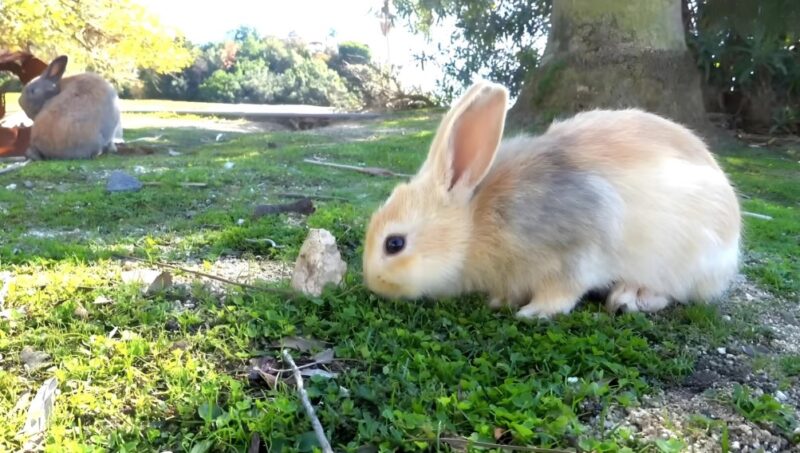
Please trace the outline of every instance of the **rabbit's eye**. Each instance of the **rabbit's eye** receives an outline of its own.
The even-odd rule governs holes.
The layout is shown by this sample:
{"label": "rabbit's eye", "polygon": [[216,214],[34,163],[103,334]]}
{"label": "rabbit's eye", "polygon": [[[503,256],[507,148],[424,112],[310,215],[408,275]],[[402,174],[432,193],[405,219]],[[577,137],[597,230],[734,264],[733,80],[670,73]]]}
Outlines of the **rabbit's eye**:
{"label": "rabbit's eye", "polygon": [[400,252],[404,249],[405,245],[405,237],[397,235],[393,235],[386,238],[385,244],[385,250],[387,254],[392,255],[396,254]]}

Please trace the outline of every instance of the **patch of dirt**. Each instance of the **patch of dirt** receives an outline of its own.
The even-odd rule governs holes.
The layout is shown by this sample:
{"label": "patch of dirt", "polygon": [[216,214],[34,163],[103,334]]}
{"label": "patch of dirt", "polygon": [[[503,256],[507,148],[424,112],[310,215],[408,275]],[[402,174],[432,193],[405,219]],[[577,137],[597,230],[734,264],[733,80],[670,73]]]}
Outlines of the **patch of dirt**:
{"label": "patch of dirt", "polygon": [[[797,386],[780,389],[776,378],[766,371],[753,369],[752,359],[756,357],[769,358],[788,353],[796,353],[800,344],[800,306],[795,302],[782,300],[755,285],[740,274],[719,308],[723,316],[730,317],[743,307],[757,319],[759,324],[773,333],[772,340],[765,344],[751,344],[743,339],[734,338],[723,348],[701,348],[695,352],[699,354],[694,371],[680,386],[666,389],[653,396],[645,397],[641,405],[627,410],[615,409],[607,415],[604,428],[609,429],[618,426],[631,430],[637,438],[651,441],[673,437],[680,439],[686,444],[686,452],[722,452],[721,431],[718,427],[709,428],[696,420],[698,416],[728,425],[730,452],[800,452],[800,446],[791,444],[787,438],[772,427],[760,426],[746,419],[736,411],[728,400],[736,383],[752,388],[754,398],[768,393],[794,412],[800,420],[800,390]],[[800,427],[794,434],[800,434]]]}
{"label": "patch of dirt", "polygon": [[331,139],[337,142],[347,142],[370,141],[378,140],[385,137],[392,136],[403,135],[409,131],[402,128],[381,128],[371,127],[374,121],[361,121],[359,122],[344,122],[305,131],[301,133],[315,135],[322,135]]}
{"label": "patch of dirt", "polygon": [[286,131],[291,130],[286,126],[271,122],[258,122],[241,119],[235,120],[208,118],[161,118],[151,115],[125,115],[122,120],[123,128],[128,129],[153,128],[193,128],[213,131],[237,133],[255,133],[279,131]]}
{"label": "patch of dirt", "polygon": [[[278,261],[269,261],[258,258],[250,259],[231,257],[223,257],[207,266],[194,261],[178,264],[183,267],[213,275],[237,282],[251,284],[260,282],[275,283],[290,278],[292,273],[292,269],[289,264]],[[225,291],[227,285],[222,282],[204,278],[189,273],[182,275],[176,275],[173,280],[177,283],[189,284],[194,281],[200,279],[214,292],[220,292]]]}

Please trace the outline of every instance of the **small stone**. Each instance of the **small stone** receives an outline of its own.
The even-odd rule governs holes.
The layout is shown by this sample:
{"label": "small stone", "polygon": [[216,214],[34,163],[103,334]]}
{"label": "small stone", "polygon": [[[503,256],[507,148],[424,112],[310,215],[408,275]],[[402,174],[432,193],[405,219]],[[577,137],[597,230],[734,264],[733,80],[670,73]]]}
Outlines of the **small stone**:
{"label": "small stone", "polygon": [[729,315],[724,315],[722,318],[724,321],[729,322],[732,320],[731,316]]}
{"label": "small stone", "polygon": [[742,346],[741,349],[744,354],[748,356],[752,357],[756,355],[756,352],[754,348],[750,346]]}
{"label": "small stone", "polygon": [[741,449],[741,445],[739,441],[733,441],[730,446],[732,450],[736,451]]}
{"label": "small stone", "polygon": [[137,191],[142,188],[142,183],[136,178],[122,171],[114,170],[109,176],[107,181],[106,190],[109,192],[122,192]]}
{"label": "small stone", "polygon": [[175,319],[171,318],[172,319],[167,320],[165,324],[165,328],[166,330],[172,332],[181,330],[180,329],[180,324]]}
{"label": "small stone", "polygon": [[34,185],[31,181],[27,180],[23,182],[23,186],[28,189],[32,189],[34,186]]}
{"label": "small stone", "polygon": [[172,286],[172,277],[169,272],[149,269],[139,269],[135,270],[122,272],[122,281],[127,284],[135,283],[140,285],[146,295],[150,295],[156,292],[164,290]]}
{"label": "small stone", "polygon": [[568,377],[567,379],[567,383],[572,384],[573,384],[577,383],[579,379],[576,377]]}
{"label": "small stone", "polygon": [[25,346],[20,354],[20,359],[27,370],[31,372],[44,367],[50,364],[50,355],[43,351],[37,351],[29,346]]}
{"label": "small stone", "polygon": [[717,348],[717,352],[721,355],[725,355],[727,353],[726,348],[722,347],[718,347],[720,348]]}
{"label": "small stone", "polygon": [[171,156],[175,157],[180,156],[183,154],[179,152],[178,152],[173,149],[169,149],[168,151],[168,155]]}
{"label": "small stone", "polygon": [[109,304],[113,303],[113,301],[107,297],[103,295],[98,295],[93,302],[93,304],[98,305],[102,305]]}
{"label": "small stone", "polygon": [[242,225],[246,222],[245,221],[243,218],[239,218],[236,223],[238,224],[236,225]]}
{"label": "small stone", "polygon": [[85,320],[89,318],[89,313],[87,309],[81,305],[79,305],[75,308],[74,313],[74,315],[79,318]]}
{"label": "small stone", "polygon": [[8,184],[7,186],[4,187],[8,190],[15,190],[17,188],[17,184],[13,183],[12,184]]}
{"label": "small stone", "polygon": [[301,248],[295,264],[292,280],[292,285],[294,289],[313,296],[320,296],[325,286],[329,284],[338,285],[342,280],[348,267],[342,259],[334,237],[329,231],[322,229],[311,229]]}
{"label": "small stone", "polygon": [[788,401],[789,398],[788,397],[785,393],[779,390],[775,392],[775,398],[782,403]]}
{"label": "small stone", "polygon": [[745,297],[748,302],[750,302],[754,300],[754,297],[749,293],[745,293]]}
{"label": "small stone", "polygon": [[233,168],[235,164],[232,162],[229,161],[225,163],[224,166],[225,169],[231,169]]}
{"label": "small stone", "polygon": [[141,166],[135,166],[133,170],[134,170],[134,172],[138,174],[142,174],[147,172],[147,170],[145,167]]}

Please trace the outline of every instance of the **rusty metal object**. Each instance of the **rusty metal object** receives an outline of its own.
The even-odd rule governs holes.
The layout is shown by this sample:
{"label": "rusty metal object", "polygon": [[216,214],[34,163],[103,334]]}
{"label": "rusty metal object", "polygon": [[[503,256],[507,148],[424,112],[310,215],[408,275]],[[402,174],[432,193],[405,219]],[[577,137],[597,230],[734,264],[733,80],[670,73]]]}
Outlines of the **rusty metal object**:
{"label": "rusty metal object", "polygon": [[[0,49],[0,71],[7,71],[17,76],[20,81],[24,85],[42,73],[47,67],[46,63],[27,52],[9,52]],[[0,126],[0,157],[24,156],[30,142],[30,127],[17,126],[8,128]],[[0,91],[0,120],[6,115],[4,92]]]}

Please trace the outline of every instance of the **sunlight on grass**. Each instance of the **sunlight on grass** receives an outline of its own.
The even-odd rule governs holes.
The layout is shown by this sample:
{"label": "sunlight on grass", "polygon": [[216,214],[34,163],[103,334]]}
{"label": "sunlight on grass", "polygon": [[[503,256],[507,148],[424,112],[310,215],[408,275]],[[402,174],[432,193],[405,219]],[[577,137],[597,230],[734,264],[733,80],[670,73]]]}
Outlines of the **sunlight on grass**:
{"label": "sunlight on grass", "polygon": [[[230,136],[218,142],[211,133],[186,130],[136,130],[127,138],[164,135],[157,154],[146,156],[107,156],[94,161],[37,163],[3,177],[3,185],[18,184],[16,190],[0,190],[0,265],[14,274],[0,320],[0,413],[8,414],[0,429],[0,449],[17,450],[22,442],[15,435],[25,418],[24,410],[11,411],[25,392],[34,393],[46,377],[57,376],[60,392],[45,443],[54,451],[243,451],[256,431],[270,451],[311,451],[315,441],[293,388],[248,378],[251,358],[266,358],[281,363],[273,344],[289,336],[322,340],[334,349],[336,378],[310,377],[306,385],[337,452],[372,447],[381,451],[434,451],[437,437],[462,436],[481,441],[600,451],[652,451],[681,445],[679,439],[661,439],[658,445],[640,442],[625,429],[606,429],[601,422],[606,411],[634,406],[654,390],[681,382],[694,369],[694,346],[717,347],[733,337],[759,340],[762,334],[743,313],[726,320],[715,306],[695,305],[673,308],[659,315],[607,315],[597,302],[589,301],[574,313],[549,322],[520,323],[507,311],[493,312],[477,297],[413,303],[384,301],[367,292],[360,281],[362,238],[367,218],[399,179],[375,177],[305,164],[303,158],[319,157],[354,165],[378,166],[413,174],[423,160],[439,115],[427,110],[368,125],[369,141],[351,141],[317,131]],[[180,285],[148,295],[120,280],[123,263],[111,257],[118,252],[144,258],[192,262],[206,271],[220,258],[239,257],[292,263],[309,228],[326,228],[334,234],[350,269],[343,285],[316,298],[288,300],[282,295],[227,286],[222,291],[198,284]],[[797,291],[798,255],[797,177],[787,162],[767,155],[763,161],[736,149],[723,159],[746,199],[744,208],[773,216],[771,223],[747,218],[748,275],[782,295]],[[251,218],[256,204],[284,202],[283,192],[323,194],[344,200],[315,200],[316,212],[307,217],[285,215]],[[782,406],[739,392],[734,405],[759,420],[785,424]],[[149,185],[135,193],[106,194],[105,176],[112,168],[125,170]],[[19,357],[24,347],[48,353],[50,364],[31,372]],[[775,363],[793,380],[798,368],[789,360]],[[181,187],[178,182],[207,182],[207,187]],[[269,237],[283,248],[274,248],[262,240]],[[168,147],[181,151],[182,156],[168,156]]]}

